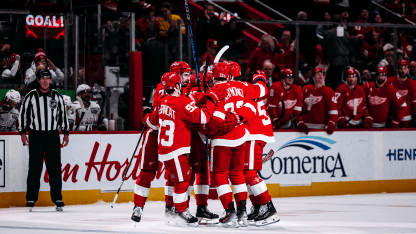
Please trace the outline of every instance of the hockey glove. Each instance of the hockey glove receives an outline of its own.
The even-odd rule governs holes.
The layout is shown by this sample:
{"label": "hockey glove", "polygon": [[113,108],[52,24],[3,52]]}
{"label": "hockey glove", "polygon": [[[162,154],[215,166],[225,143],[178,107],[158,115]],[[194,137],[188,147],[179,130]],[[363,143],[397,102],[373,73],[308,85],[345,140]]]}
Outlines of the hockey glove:
{"label": "hockey glove", "polygon": [[371,116],[367,116],[366,118],[365,116],[364,123],[363,127],[369,129],[367,128],[372,128],[373,122],[373,118]]}
{"label": "hockey glove", "polygon": [[223,88],[218,86],[214,86],[214,87],[210,89],[207,95],[207,100],[211,101],[215,104],[224,98],[224,90]]}
{"label": "hockey glove", "polygon": [[350,125],[345,122],[347,122],[345,118],[346,117],[340,117],[338,120],[338,128],[348,128],[349,126]]}
{"label": "hockey glove", "polygon": [[152,113],[154,111],[150,108],[144,108],[143,111],[143,120],[141,121],[145,122],[146,116],[147,115]]}
{"label": "hockey glove", "polygon": [[233,112],[229,112],[225,117],[225,121],[218,125],[218,132],[224,133],[228,132],[232,130],[238,125],[240,124],[240,117],[237,113]]}
{"label": "hockey glove", "polygon": [[399,126],[399,122],[392,119],[391,119],[387,127],[390,128],[398,128]]}
{"label": "hockey glove", "polygon": [[299,131],[302,132],[303,132],[307,135],[309,133],[309,129],[307,125],[302,121],[301,121],[299,122],[298,122],[297,126]]}
{"label": "hockey glove", "polygon": [[204,104],[206,100],[206,96],[205,93],[201,92],[197,92],[190,94],[189,97],[194,103],[195,101],[195,105],[200,105]]}
{"label": "hockey glove", "polygon": [[331,120],[330,120],[325,127],[325,129],[328,134],[329,135],[333,134],[333,133],[335,129],[335,122]]}

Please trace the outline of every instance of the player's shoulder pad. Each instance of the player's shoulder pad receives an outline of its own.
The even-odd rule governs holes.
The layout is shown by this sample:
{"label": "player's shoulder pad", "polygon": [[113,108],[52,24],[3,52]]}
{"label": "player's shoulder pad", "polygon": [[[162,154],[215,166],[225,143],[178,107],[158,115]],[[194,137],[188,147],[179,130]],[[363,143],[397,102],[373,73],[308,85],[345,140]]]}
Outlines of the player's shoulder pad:
{"label": "player's shoulder pad", "polygon": [[79,100],[77,100],[73,102],[72,105],[73,109],[76,110],[81,108],[81,106],[79,102],[77,101]]}
{"label": "player's shoulder pad", "polygon": [[97,102],[93,101],[90,101],[90,105],[89,108],[96,108],[100,109],[100,107]]}

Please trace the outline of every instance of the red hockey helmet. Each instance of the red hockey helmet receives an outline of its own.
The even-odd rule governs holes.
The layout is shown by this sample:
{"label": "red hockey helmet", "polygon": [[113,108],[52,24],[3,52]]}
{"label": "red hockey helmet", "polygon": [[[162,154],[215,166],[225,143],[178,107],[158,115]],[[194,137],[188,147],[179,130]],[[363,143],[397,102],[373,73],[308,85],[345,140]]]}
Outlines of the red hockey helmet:
{"label": "red hockey helmet", "polygon": [[282,78],[283,78],[287,76],[293,76],[293,73],[291,69],[289,68],[283,68],[282,70],[281,68],[280,75]]}
{"label": "red hockey helmet", "polygon": [[8,60],[8,65],[12,65],[16,60],[16,56],[18,56],[18,54],[14,53],[11,55],[9,62]]}
{"label": "red hockey helmet", "polygon": [[175,86],[178,82],[179,86],[181,84],[181,80],[178,74],[174,72],[166,72],[168,73],[164,73],[161,79],[161,83],[164,89],[164,90],[168,90],[175,89]]}
{"label": "red hockey helmet", "polygon": [[355,76],[356,77],[358,76],[358,72],[353,68],[348,68],[345,73],[345,77],[347,78],[351,76]]}
{"label": "red hockey helmet", "polygon": [[227,62],[227,63],[229,67],[229,71],[232,77],[237,77],[241,76],[241,68],[239,64],[233,61],[231,61]]}
{"label": "red hockey helmet", "polygon": [[409,67],[409,62],[408,61],[403,59],[404,60],[399,61],[397,64],[397,68],[404,67],[402,66]]}
{"label": "red hockey helmet", "polygon": [[376,73],[378,75],[383,74],[387,76],[388,72],[386,67],[381,66],[377,68]]}
{"label": "red hockey helmet", "polygon": [[317,73],[324,73],[324,70],[322,68],[316,67],[313,71],[313,75],[315,75]]}
{"label": "red hockey helmet", "polygon": [[191,67],[186,62],[178,61],[171,64],[170,68],[169,72],[174,72],[178,74],[181,74],[185,72],[191,72]]}
{"label": "red hockey helmet", "polygon": [[266,76],[263,74],[254,74],[253,78],[252,79],[254,85],[257,81],[264,81],[262,82],[266,83]]}
{"label": "red hockey helmet", "polygon": [[213,79],[221,78],[225,79],[230,80],[229,71],[229,67],[227,63],[225,62],[217,62],[219,63],[215,64],[214,68],[212,69],[213,73]]}
{"label": "red hockey helmet", "polygon": [[265,71],[261,70],[257,70],[256,69],[255,74],[261,74],[266,75]]}

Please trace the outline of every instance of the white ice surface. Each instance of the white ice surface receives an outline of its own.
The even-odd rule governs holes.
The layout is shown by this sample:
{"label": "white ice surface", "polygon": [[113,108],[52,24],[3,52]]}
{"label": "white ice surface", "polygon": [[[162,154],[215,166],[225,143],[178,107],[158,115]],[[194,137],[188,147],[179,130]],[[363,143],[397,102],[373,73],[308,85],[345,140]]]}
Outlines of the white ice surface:
{"label": "white ice surface", "polygon": [[[26,234],[73,233],[187,233],[199,234],[212,233],[218,234],[223,233],[416,233],[416,193],[401,193],[397,194],[379,194],[310,197],[274,198],[273,201],[281,221],[272,225],[261,227],[253,227],[233,229],[226,229],[219,226],[179,227],[165,226],[164,221],[164,202],[147,202],[142,221],[134,226],[134,222],[130,220],[134,203],[124,203],[118,204],[112,209],[109,203],[100,202],[92,205],[65,206],[63,212],[56,212],[53,207],[34,207],[33,211],[29,213],[28,208],[8,208],[0,209],[0,233]],[[221,216],[223,211],[220,201],[213,201],[209,200],[209,209]],[[195,200],[191,199],[190,212],[195,214],[196,209]],[[251,205],[249,201],[248,210]]]}

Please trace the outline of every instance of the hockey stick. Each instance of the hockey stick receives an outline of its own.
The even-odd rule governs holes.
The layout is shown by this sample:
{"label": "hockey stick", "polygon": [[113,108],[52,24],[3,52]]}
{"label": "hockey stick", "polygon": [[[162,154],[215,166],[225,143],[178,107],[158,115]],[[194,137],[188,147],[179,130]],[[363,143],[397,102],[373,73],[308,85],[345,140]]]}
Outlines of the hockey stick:
{"label": "hockey stick", "polygon": [[314,95],[310,94],[309,99],[309,103],[307,109],[307,110],[301,112],[299,115],[292,118],[287,121],[284,121],[286,122],[279,124],[282,126],[293,120],[294,120],[299,117],[307,113],[311,110],[313,103],[314,99],[313,101],[313,96]]}
{"label": "hockey stick", "polygon": [[215,58],[213,63],[215,64],[218,63],[218,62],[221,58],[222,56],[229,47],[228,45],[227,45],[223,47],[217,54]]}
{"label": "hockey stick", "polygon": [[78,131],[80,124],[85,114],[85,108],[82,100],[80,96],[76,96],[76,98],[80,104],[82,112],[78,123],[75,129],[75,131]]}
{"label": "hockey stick", "polygon": [[274,151],[271,149],[266,156],[264,156],[262,160],[262,164],[266,163],[266,162],[272,158],[274,154]]}
{"label": "hockey stick", "polygon": [[118,197],[120,191],[124,182],[130,166],[133,160],[138,147],[139,146],[143,135],[146,129],[146,125],[144,123],[143,126],[141,134],[138,141],[135,149],[129,163],[125,172],[123,176],[121,184],[118,190],[111,206],[112,209]]}
{"label": "hockey stick", "polygon": [[273,125],[275,125],[278,121],[284,117],[285,113],[285,104],[283,100],[280,102],[282,107],[282,112],[280,116],[275,120],[273,121]]}
{"label": "hockey stick", "polygon": [[[186,15],[188,22],[188,29],[190,37],[191,43],[192,52],[196,67],[196,74],[198,89],[199,92],[201,92],[199,76],[199,74],[195,50],[193,36],[192,30],[191,21],[188,4],[188,0],[184,0],[185,7],[186,11]],[[208,180],[208,184],[210,184],[209,162],[209,158],[208,139],[208,135],[206,135],[207,156],[207,170]],[[207,59],[206,62],[206,66],[204,72],[204,78],[203,76],[204,81],[205,81],[205,77],[208,69],[209,59]],[[205,82],[204,83],[204,92],[205,90]]]}
{"label": "hockey stick", "polygon": [[347,120],[345,124],[347,124],[353,119],[354,119],[357,113],[358,101],[357,99],[354,99],[353,104],[353,115]]}

